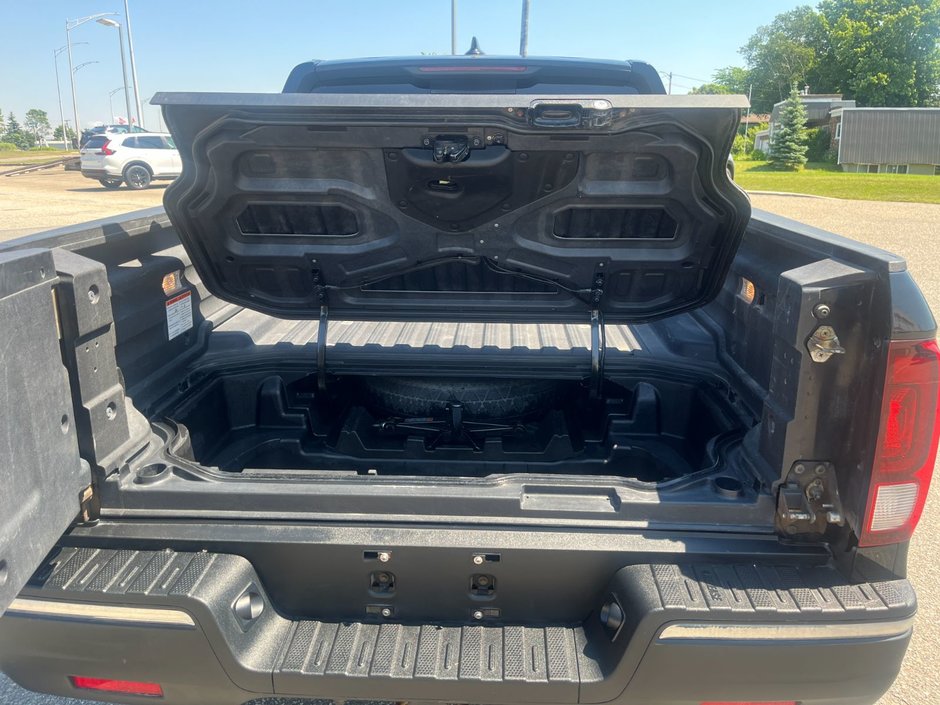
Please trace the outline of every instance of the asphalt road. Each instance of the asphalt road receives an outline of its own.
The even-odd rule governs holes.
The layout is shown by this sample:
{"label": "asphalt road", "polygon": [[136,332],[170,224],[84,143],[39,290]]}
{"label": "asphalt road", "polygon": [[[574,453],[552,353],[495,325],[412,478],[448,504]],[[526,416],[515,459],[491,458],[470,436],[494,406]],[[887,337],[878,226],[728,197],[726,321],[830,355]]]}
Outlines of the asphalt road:
{"label": "asphalt road", "polygon": [[[896,252],[907,259],[909,267],[935,312],[940,312],[940,205],[854,201],[795,196],[755,195],[751,196],[755,207],[771,211]],[[141,192],[108,192],[75,174],[58,174],[0,179],[0,240],[40,229],[59,226],[159,204],[162,198],[162,187]],[[910,551],[909,576],[918,592],[920,607],[912,643],[897,681],[878,705],[936,705],[940,700],[940,671],[937,667],[937,646],[940,642],[940,563],[935,559],[940,553],[940,478],[939,474],[931,489],[927,506]],[[0,705],[76,705],[83,702],[34,694],[21,690],[0,674]]]}

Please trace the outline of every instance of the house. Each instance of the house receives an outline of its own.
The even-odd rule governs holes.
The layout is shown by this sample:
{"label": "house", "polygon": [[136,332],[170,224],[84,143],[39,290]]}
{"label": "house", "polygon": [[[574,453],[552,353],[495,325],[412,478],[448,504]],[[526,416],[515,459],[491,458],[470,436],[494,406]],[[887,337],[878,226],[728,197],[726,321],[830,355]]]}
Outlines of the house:
{"label": "house", "polygon": [[745,129],[758,125],[769,123],[771,118],[770,114],[751,113],[742,116],[740,120],[740,125]]}
{"label": "house", "polygon": [[844,171],[853,172],[940,175],[940,108],[861,108],[849,106],[832,110],[830,117],[830,129],[833,148],[837,150],[838,162]]}
{"label": "house", "polygon": [[760,151],[765,153],[769,152],[770,144],[770,128],[756,132],[753,149],[756,151]]}
{"label": "house", "polygon": [[[807,118],[806,127],[830,127],[832,110],[855,106],[855,100],[845,100],[841,94],[812,94],[807,91],[799,95],[806,111]],[[785,101],[780,101],[773,106],[769,121],[769,129],[757,132],[753,149],[768,152],[776,124],[778,124]]]}
{"label": "house", "polygon": [[[845,107],[854,107],[856,104],[854,100],[845,100],[841,94],[814,94],[804,93],[799,96],[806,111],[807,118],[806,126],[810,128],[828,126],[830,122],[830,114],[832,110]],[[778,123],[786,100],[776,103],[773,107],[770,122],[772,133],[774,123]]]}

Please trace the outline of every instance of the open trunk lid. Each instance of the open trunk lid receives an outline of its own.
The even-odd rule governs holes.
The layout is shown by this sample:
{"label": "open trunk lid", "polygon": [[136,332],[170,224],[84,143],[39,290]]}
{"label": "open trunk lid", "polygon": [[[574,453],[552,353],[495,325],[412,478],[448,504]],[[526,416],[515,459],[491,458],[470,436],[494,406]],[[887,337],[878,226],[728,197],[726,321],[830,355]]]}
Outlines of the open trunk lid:
{"label": "open trunk lid", "polygon": [[725,164],[745,99],[738,96],[601,95],[581,97],[502,94],[208,94],[159,93],[152,102],[161,105],[184,162],[182,176],[166,190],[165,206],[206,286],[219,297],[277,316],[314,319],[326,305],[333,319],[586,321],[593,310],[610,323],[648,320],[700,306],[718,293],[751,212],[746,196],[727,177]]}

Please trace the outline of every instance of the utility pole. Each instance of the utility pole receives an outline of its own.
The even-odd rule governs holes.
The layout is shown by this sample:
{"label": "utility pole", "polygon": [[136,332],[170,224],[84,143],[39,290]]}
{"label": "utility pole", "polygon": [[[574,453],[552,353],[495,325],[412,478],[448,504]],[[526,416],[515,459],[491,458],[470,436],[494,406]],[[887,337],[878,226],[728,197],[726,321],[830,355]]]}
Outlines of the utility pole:
{"label": "utility pole", "polygon": [[525,57],[527,56],[528,35],[529,23],[529,13],[530,7],[529,0],[522,0],[522,14],[521,21],[520,44],[520,56]]}
{"label": "utility pole", "polygon": [[[136,112],[139,127],[144,128],[143,119],[135,58],[131,27],[131,20],[129,14],[128,0],[124,0],[126,31],[127,33],[132,82]],[[127,120],[130,122],[130,115]]]}
{"label": "utility pole", "polygon": [[672,89],[672,84],[673,72],[670,71],[668,74],[668,87],[667,92],[670,96],[671,95]]}
{"label": "utility pole", "polygon": [[753,84],[749,84],[748,98],[749,104],[746,113],[745,121],[744,126],[744,152],[747,153],[748,135],[749,123],[749,119],[751,108],[750,104],[752,92]]}
{"label": "utility pole", "polygon": [[456,56],[457,52],[457,0],[451,0],[451,54]]}

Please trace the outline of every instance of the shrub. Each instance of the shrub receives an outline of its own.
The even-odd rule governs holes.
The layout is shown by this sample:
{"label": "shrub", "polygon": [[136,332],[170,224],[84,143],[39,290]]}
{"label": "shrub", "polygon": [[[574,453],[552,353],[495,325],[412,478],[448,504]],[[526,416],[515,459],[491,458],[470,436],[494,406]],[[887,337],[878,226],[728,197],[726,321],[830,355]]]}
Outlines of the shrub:
{"label": "shrub", "polygon": [[822,162],[827,161],[827,154],[830,150],[831,138],[831,134],[827,126],[807,129],[807,160],[813,162]]}
{"label": "shrub", "polygon": [[0,151],[14,151],[19,149],[18,145],[12,142],[0,141]]}

